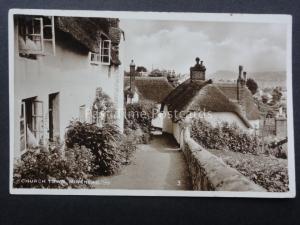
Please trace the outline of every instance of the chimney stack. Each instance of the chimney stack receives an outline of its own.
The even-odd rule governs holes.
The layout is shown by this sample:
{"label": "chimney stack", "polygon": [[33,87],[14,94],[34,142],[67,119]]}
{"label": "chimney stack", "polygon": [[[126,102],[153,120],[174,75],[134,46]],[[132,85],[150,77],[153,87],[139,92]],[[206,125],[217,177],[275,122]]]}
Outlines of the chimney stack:
{"label": "chimney stack", "polygon": [[[195,60],[196,60],[196,64],[192,67],[190,69],[190,80],[191,82],[196,81],[204,81],[205,79],[205,74],[206,68],[203,64],[203,61],[200,61],[200,59],[198,56]],[[199,63],[200,62],[200,65]]]}
{"label": "chimney stack", "polygon": [[243,78],[246,83],[247,76],[247,72],[245,70],[243,73]]}
{"label": "chimney stack", "polygon": [[237,78],[241,79],[242,77],[243,66],[241,65],[239,65],[239,77]]}
{"label": "chimney stack", "polygon": [[136,73],[135,69],[135,65],[134,60],[131,60],[130,67],[130,89],[133,93],[134,92],[134,88],[135,76],[135,71]]}

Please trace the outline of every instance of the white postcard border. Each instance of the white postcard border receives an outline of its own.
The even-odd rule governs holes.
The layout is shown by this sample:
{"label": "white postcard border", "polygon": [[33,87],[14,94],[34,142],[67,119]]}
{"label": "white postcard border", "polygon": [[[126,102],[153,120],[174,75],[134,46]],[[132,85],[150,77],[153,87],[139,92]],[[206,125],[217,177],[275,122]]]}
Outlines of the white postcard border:
{"label": "white postcard border", "polygon": [[[295,181],[294,135],[293,112],[292,77],[292,16],[288,15],[256,14],[237,14],[213,13],[161,12],[147,12],[113,11],[71,10],[55,10],[33,9],[10,9],[8,15],[8,28],[9,32],[8,36],[9,44],[9,115],[10,141],[9,188],[10,194],[35,195],[96,195],[119,196],[161,196],[206,197],[232,197],[267,198],[292,198],[296,196]],[[13,188],[13,175],[14,153],[13,149],[14,143],[14,96],[14,49],[13,16],[16,14],[33,15],[66,16],[89,17],[105,17],[125,19],[156,20],[200,21],[215,22],[234,22],[257,23],[272,23],[287,24],[287,54],[286,58],[287,72],[287,102],[288,124],[288,162],[289,192],[240,192],[218,191],[184,191],[162,190],[145,190],[105,189],[35,189]]]}

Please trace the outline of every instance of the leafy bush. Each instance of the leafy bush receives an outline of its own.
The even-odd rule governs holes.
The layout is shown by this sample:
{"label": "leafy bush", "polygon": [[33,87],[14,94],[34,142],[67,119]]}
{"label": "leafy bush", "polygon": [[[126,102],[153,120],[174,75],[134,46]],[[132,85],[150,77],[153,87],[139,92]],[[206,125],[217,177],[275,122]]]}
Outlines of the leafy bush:
{"label": "leafy bush", "polygon": [[138,130],[136,129],[140,128],[146,133],[150,133],[151,126],[151,122],[157,115],[156,111],[157,111],[155,103],[154,103],[150,101],[140,101],[139,103],[127,104],[126,107],[126,115],[125,126],[133,130]]}
{"label": "leafy bush", "polygon": [[199,119],[193,121],[191,130],[192,136],[198,143],[204,147],[211,149],[230,150],[236,152],[246,153],[246,152],[250,153],[257,154],[259,146],[257,137],[253,135],[244,132],[234,124],[223,123],[214,127],[209,122]]}
{"label": "leafy bush", "polygon": [[94,124],[90,124],[83,122],[75,121],[71,121],[70,125],[66,128],[68,129],[66,133],[65,141],[67,148],[73,148],[76,144],[80,146],[84,146],[90,149],[95,157],[94,164],[98,166],[95,171],[102,175],[108,175],[112,174],[116,172],[122,162],[122,158],[123,156],[119,146],[121,142],[122,137],[116,124],[105,123],[102,127],[99,127]]}
{"label": "leafy bush", "polygon": [[221,158],[227,164],[236,169],[254,182],[271,192],[285,192],[289,190],[288,169],[288,164],[287,160],[271,157],[261,154],[262,155],[245,154],[237,152],[227,151],[222,151],[213,149],[209,149],[210,152]]}
{"label": "leafy bush", "polygon": [[119,147],[123,157],[124,157],[124,163],[128,164],[130,162],[130,158],[134,153],[136,150],[136,144],[137,142],[134,135],[124,136],[126,135],[124,135],[121,142]]}
{"label": "leafy bush", "polygon": [[111,100],[111,99],[107,94],[103,92],[102,88],[97,88],[96,91],[96,95],[93,103],[92,112],[93,123],[99,124],[108,123],[114,123],[115,121],[115,115],[116,111],[113,103]]}
{"label": "leafy bush", "polygon": [[23,155],[21,159],[16,162],[14,166],[13,183],[14,187],[19,188],[67,188],[90,187],[88,182],[89,174],[94,166],[93,163],[94,157],[88,148],[76,146],[72,149],[65,149],[65,157],[63,157],[58,147],[47,150],[39,148],[30,150]]}

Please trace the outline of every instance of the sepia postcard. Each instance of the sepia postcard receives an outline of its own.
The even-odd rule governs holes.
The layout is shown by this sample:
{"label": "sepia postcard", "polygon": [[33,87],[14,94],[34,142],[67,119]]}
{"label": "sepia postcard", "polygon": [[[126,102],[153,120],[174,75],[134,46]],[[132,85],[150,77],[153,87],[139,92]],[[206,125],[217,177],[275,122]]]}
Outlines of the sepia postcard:
{"label": "sepia postcard", "polygon": [[169,196],[251,197],[268,198],[295,198],[294,143],[293,124],[292,77],[292,17],[288,15],[224,14],[214,13],[174,13],[11,9],[9,13],[9,68],[10,112],[10,194],[17,194]]}

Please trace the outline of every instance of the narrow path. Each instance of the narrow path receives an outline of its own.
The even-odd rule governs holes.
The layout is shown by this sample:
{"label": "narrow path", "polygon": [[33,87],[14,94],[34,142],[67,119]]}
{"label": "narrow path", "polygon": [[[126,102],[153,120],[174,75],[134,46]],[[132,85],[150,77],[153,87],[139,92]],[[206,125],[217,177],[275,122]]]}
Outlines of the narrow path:
{"label": "narrow path", "polygon": [[130,165],[124,167],[119,174],[107,177],[100,177],[96,180],[101,181],[96,186],[96,188],[118,189],[146,189],[169,190],[190,190],[191,188],[190,180],[186,163],[183,155],[173,137],[169,135],[155,135],[149,144],[145,144],[139,145]]}

